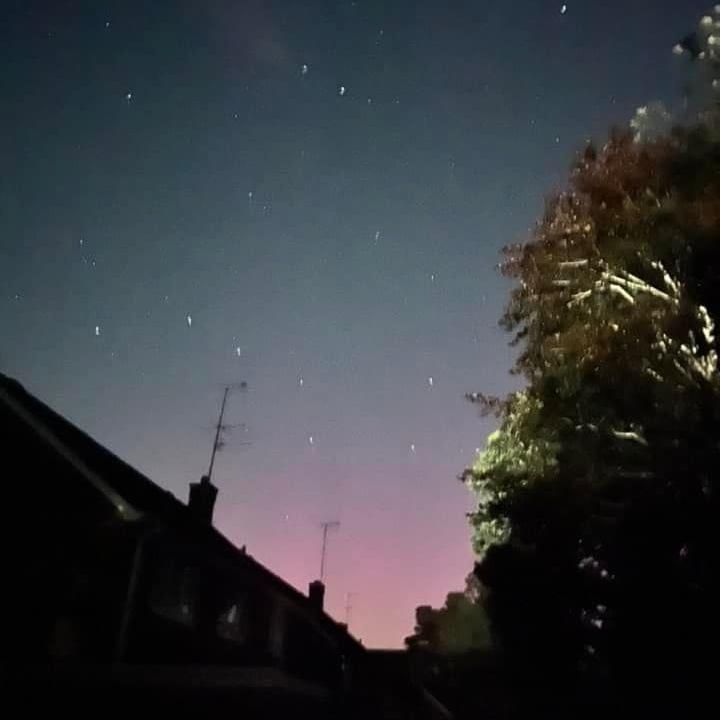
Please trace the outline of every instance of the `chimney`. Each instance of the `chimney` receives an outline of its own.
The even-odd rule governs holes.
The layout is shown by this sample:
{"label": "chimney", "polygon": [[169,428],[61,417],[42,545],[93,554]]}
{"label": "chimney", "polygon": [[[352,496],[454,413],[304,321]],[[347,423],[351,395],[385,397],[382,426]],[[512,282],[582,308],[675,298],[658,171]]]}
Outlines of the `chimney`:
{"label": "chimney", "polygon": [[308,596],[310,604],[316,611],[323,612],[325,587],[321,580],[315,580],[310,582]]}
{"label": "chimney", "polygon": [[210,481],[207,475],[203,475],[199,483],[191,483],[190,488],[188,506],[190,513],[197,522],[207,525],[212,525],[213,512],[218,490]]}

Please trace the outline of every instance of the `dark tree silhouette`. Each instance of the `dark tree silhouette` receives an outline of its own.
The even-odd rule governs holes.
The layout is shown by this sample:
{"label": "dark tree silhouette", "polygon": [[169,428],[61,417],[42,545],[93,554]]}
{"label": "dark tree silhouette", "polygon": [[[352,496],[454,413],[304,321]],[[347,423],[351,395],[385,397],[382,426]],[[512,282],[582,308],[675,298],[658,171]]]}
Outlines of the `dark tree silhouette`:
{"label": "dark tree silhouette", "polygon": [[419,606],[416,611],[416,622],[415,633],[404,640],[408,649],[417,649],[439,654],[455,654],[488,648],[490,644],[489,628],[485,609],[469,591],[448,593],[444,606],[438,609],[427,606]]}
{"label": "dark tree silhouette", "polygon": [[[713,653],[718,639],[720,508],[716,469],[720,464],[720,378],[716,324],[720,317],[720,118],[714,98],[690,126],[663,133],[646,131],[650,113],[640,111],[632,133],[616,131],[599,151],[590,145],[575,163],[567,190],[551,200],[529,243],[505,249],[504,274],[517,281],[502,321],[521,349],[514,371],[526,379],[527,388],[502,400],[471,394],[470,399],[500,417],[500,427],[463,478],[477,495],[478,507],[472,518],[479,577],[488,589],[487,606],[499,644],[521,664],[573,683],[581,675],[609,682],[624,705],[682,704],[711,687],[704,653]],[[691,55],[705,61],[701,73],[713,91],[720,83],[713,28],[720,28],[720,16],[702,20]],[[681,42],[680,52],[692,50]]]}

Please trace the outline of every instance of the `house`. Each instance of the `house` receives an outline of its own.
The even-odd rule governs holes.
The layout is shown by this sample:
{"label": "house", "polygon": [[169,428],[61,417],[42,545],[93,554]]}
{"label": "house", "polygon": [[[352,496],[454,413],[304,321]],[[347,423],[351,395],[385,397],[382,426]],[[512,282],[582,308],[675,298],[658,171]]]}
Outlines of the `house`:
{"label": "house", "polygon": [[388,678],[377,678],[363,646],[323,611],[324,585],[315,580],[305,596],[225,538],[211,523],[217,490],[206,477],[191,485],[188,504],[179,501],[30,394],[17,382],[0,374],[0,430],[2,434],[5,512],[8,535],[5,569],[7,602],[3,639],[5,680],[28,700],[95,712],[102,701],[104,713],[154,705],[170,711],[196,709],[208,717],[241,712],[244,717],[277,717],[291,712],[314,717],[375,717],[428,718],[445,717],[443,709],[420,688],[396,679],[404,687],[402,704],[393,703],[391,715],[383,709]]}

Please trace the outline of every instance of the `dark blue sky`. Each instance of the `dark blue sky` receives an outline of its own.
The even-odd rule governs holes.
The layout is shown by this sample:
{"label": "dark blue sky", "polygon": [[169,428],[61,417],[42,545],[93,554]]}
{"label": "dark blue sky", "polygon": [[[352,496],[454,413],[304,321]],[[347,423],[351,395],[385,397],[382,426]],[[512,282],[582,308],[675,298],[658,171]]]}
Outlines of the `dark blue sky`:
{"label": "dark blue sky", "polygon": [[441,602],[447,590],[461,588],[472,561],[464,515],[472,502],[455,478],[493,427],[462,400],[469,389],[501,394],[511,388],[512,353],[496,324],[509,288],[495,271],[502,245],[525,238],[547,195],[560,186],[575,152],[589,136],[602,139],[611,123],[626,124],[639,104],[677,96],[683,68],[669,49],[710,7],[704,0],[568,0],[565,14],[554,0],[463,2],[323,2],[212,0],[204,2],[3,1],[0,17],[0,159],[0,368],[181,498],[206,468],[222,383],[246,379],[250,390],[230,399],[229,421],[249,424],[229,435],[214,478],[221,489],[216,519],[223,532],[302,589],[318,573],[321,521],[338,518],[343,526],[331,541],[328,572],[329,609],[342,620],[346,592],[353,592],[352,628],[368,645],[398,645],[412,628],[415,605]]}

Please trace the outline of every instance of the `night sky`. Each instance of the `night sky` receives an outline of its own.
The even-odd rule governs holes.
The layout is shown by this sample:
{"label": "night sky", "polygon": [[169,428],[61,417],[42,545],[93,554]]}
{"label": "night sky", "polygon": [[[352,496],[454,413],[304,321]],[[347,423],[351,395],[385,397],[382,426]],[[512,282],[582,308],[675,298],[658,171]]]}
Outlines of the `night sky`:
{"label": "night sky", "polygon": [[501,394],[517,385],[508,373],[514,355],[497,324],[509,287],[496,271],[501,246],[525,238],[547,195],[560,186],[575,152],[589,136],[602,139],[611,123],[626,124],[639,104],[677,97],[683,70],[670,48],[711,7],[707,0],[585,0],[447,1],[176,1],[0,1],[0,368],[179,498],[206,471],[223,383],[247,381],[249,390],[230,395],[227,421],[248,424],[229,431],[213,477],[220,490],[215,524],[231,539],[303,591],[320,570],[321,521],[338,519],[342,527],[330,537],[327,574],[329,611],[344,620],[346,593],[352,593],[351,630],[369,646],[398,646],[412,629],[416,604],[441,604],[447,591],[462,588],[473,561],[465,517],[473,502],[456,478],[493,427],[462,399],[467,390]]}

